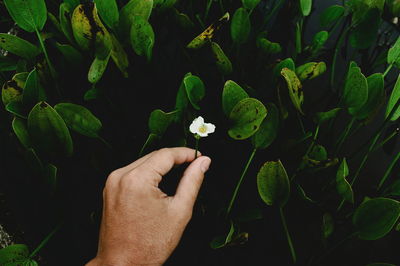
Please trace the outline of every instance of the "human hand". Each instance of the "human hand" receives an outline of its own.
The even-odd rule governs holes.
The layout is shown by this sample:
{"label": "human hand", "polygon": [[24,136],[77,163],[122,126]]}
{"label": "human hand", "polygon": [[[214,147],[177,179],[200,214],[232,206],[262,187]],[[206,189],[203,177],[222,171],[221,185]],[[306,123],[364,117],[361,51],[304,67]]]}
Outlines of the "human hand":
{"label": "human hand", "polygon": [[[211,162],[210,158],[203,156],[195,158],[195,151],[188,148],[165,148],[153,152],[122,168],[113,171],[108,177],[103,193],[103,209],[97,256],[87,264],[87,266],[98,265],[122,266],[127,265],[161,265],[165,262],[177,245],[187,224],[191,218],[193,207],[206,172]],[[158,187],[163,175],[167,174],[173,166],[181,164],[186,162],[192,162],[185,171],[180,181],[175,196],[169,196],[162,192]]]}

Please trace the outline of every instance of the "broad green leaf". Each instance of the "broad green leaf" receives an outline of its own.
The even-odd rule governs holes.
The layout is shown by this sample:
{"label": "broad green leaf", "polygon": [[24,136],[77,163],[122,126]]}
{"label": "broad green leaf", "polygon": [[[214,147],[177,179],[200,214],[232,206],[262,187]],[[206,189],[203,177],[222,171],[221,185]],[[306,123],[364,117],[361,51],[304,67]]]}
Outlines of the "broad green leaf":
{"label": "broad green leaf", "polygon": [[245,98],[248,98],[249,96],[245,90],[239,85],[233,81],[229,80],[225,82],[222,95],[222,107],[224,112],[226,116],[229,116],[232,110],[237,103]]}
{"label": "broad green leaf", "polygon": [[[15,59],[9,58],[10,57],[0,55],[0,71],[5,71],[3,72],[10,71],[15,71],[17,66],[17,61]],[[1,81],[0,83],[1,85]]]}
{"label": "broad green leaf", "polygon": [[0,48],[1,48],[9,52],[26,59],[31,59],[35,57],[39,54],[41,53],[41,51],[38,47],[27,41],[16,36],[9,34],[4,33],[0,33]]}
{"label": "broad green leaf", "polygon": [[213,42],[211,42],[211,48],[214,55],[216,61],[216,65],[218,69],[221,73],[223,75],[228,75],[233,71],[232,66],[232,64],[228,57],[227,57],[222,49],[217,43]]}
{"label": "broad green leaf", "polygon": [[11,263],[19,261],[19,262],[23,262],[23,261],[28,259],[29,255],[29,251],[27,246],[23,244],[14,244],[1,249],[0,250],[0,265],[8,265]]}
{"label": "broad green leaf", "polygon": [[47,17],[47,10],[46,5],[44,0],[3,0],[4,3],[10,15],[13,19],[18,25],[19,27],[28,32],[41,31],[46,23]]}
{"label": "broad green leaf", "polygon": [[72,46],[68,44],[61,44],[57,42],[55,42],[55,45],[57,48],[62,54],[68,63],[74,66],[80,66],[83,62],[83,58],[81,53],[76,49]]}
{"label": "broad green leaf", "polygon": [[361,120],[368,118],[372,114],[380,107],[383,102],[385,97],[384,86],[384,79],[382,73],[375,73],[367,78],[368,90],[368,98],[365,104],[358,108],[349,108],[349,113],[358,119]]}
{"label": "broad green leaf", "polygon": [[119,12],[116,0],[96,0],[94,1],[97,7],[100,16],[104,22],[108,27],[112,29],[116,29],[118,25],[119,21]]}
{"label": "broad green leaf", "polygon": [[68,3],[62,3],[59,8],[59,14],[60,26],[61,30],[64,34],[68,41],[73,44],[75,41],[72,28],[71,21],[71,13],[73,9],[71,7]]}
{"label": "broad green leaf", "polygon": [[104,73],[107,67],[109,61],[110,55],[105,58],[106,59],[101,59],[97,57],[95,57],[89,69],[88,74],[88,81],[93,84],[96,84],[100,80]]}
{"label": "broad green leaf", "polygon": [[127,78],[129,75],[127,71],[127,69],[129,65],[128,57],[124,49],[120,43],[112,33],[111,35],[110,33],[113,46],[112,50],[111,51],[111,57],[114,62],[120,71],[122,72],[123,76]]}
{"label": "broad green leaf", "polygon": [[194,23],[191,20],[187,14],[179,12],[176,8],[174,8],[172,9],[174,13],[174,17],[176,21],[182,28],[186,29],[190,29],[194,27]]}
{"label": "broad green leaf", "polygon": [[354,204],[354,196],[353,191],[350,184],[349,183],[345,178],[349,175],[349,171],[347,163],[345,158],[343,158],[342,162],[339,167],[337,171],[336,178],[336,184],[337,190],[340,196],[345,200],[349,202],[350,203]]}
{"label": "broad green leaf", "polygon": [[400,203],[395,200],[387,198],[375,198],[367,201],[361,204],[356,210],[353,216],[353,223],[357,230],[359,238],[366,240],[375,240],[383,237],[390,232],[396,223],[400,215]]}
{"label": "broad green leaf", "polygon": [[343,100],[344,104],[348,107],[358,108],[365,104],[368,98],[368,85],[367,80],[363,74],[361,73],[361,69],[358,67],[351,67],[348,74],[347,78],[345,82],[345,85],[343,93]]}
{"label": "broad green leaf", "polygon": [[3,84],[2,91],[2,100],[5,106],[9,104],[11,102],[15,101],[19,102],[22,101],[23,94],[23,89],[25,85],[26,79],[28,75],[28,73],[24,72],[20,73],[17,73],[17,74],[13,76],[12,80],[8,81]]}
{"label": "broad green leaf", "polygon": [[169,112],[167,113],[159,109],[155,109],[157,110],[152,111],[149,118],[148,124],[150,132],[151,133],[160,136],[162,136],[165,132],[169,126],[174,120],[177,113],[177,111]]}
{"label": "broad green leaf", "polygon": [[23,102],[17,101],[13,101],[7,104],[5,110],[13,114],[18,117],[25,119],[27,119],[28,116],[27,115],[28,112],[27,111],[22,103]]}
{"label": "broad green leaf", "polygon": [[329,238],[332,234],[334,230],[334,221],[332,216],[330,213],[326,213],[323,215],[322,222],[322,235],[324,239],[325,239]]}
{"label": "broad green leaf", "polygon": [[235,12],[232,19],[231,26],[231,35],[233,42],[237,44],[241,44],[246,42],[249,36],[251,28],[251,25],[249,15],[245,8],[240,8],[235,11]]}
{"label": "broad green leaf", "polygon": [[200,110],[199,103],[203,98],[205,95],[205,87],[203,82],[198,76],[192,75],[188,75],[183,79],[183,83],[187,97],[189,101],[196,110]]}
{"label": "broad green leaf", "polygon": [[155,41],[155,37],[153,29],[151,25],[147,20],[140,16],[134,16],[132,22],[130,34],[130,38],[132,47],[136,54],[142,56],[146,56],[147,60],[150,61],[152,56],[152,51]]}
{"label": "broad green leaf", "polygon": [[273,54],[280,53],[282,50],[281,44],[272,42],[265,38],[261,37],[260,37],[258,38],[257,39],[257,46],[263,53],[268,54]]}
{"label": "broad green leaf", "polygon": [[[400,116],[400,104],[398,104],[398,102],[400,99],[400,75],[399,75],[393,89],[388,102],[385,114],[385,119],[387,119],[392,111],[393,111],[392,117],[388,118],[392,121],[396,121]],[[393,110],[396,106],[396,104],[398,105],[394,112]]]}
{"label": "broad green leaf", "polygon": [[222,235],[221,235],[214,237],[210,243],[210,247],[213,249],[218,249],[224,247],[225,245],[226,236]]}
{"label": "broad green leaf", "polygon": [[292,58],[287,58],[283,60],[276,65],[273,70],[273,74],[275,78],[281,77],[281,73],[282,69],[287,68],[293,71],[295,71],[295,64]]}
{"label": "broad green leaf", "polygon": [[249,10],[251,11],[252,10],[259,4],[260,0],[241,0],[242,2],[243,7],[244,7]]}
{"label": "broad green leaf", "polygon": [[378,9],[374,8],[367,11],[366,15],[362,19],[354,28],[350,33],[349,37],[349,41],[353,48],[364,49],[368,48],[376,41],[378,33],[379,28],[381,23],[380,12]]}
{"label": "broad green leaf", "polygon": [[310,80],[315,78],[319,76],[325,72],[326,70],[326,64],[323,62],[315,63],[317,62],[310,62],[305,64],[304,64],[296,68],[296,74],[301,81],[308,79]]}
{"label": "broad green leaf", "polygon": [[120,18],[119,29],[122,34],[124,34],[128,35],[130,31],[135,16],[141,16],[144,20],[148,20],[151,14],[153,6],[153,0],[130,0],[120,11]]}
{"label": "broad green leaf", "polygon": [[328,28],[340,18],[344,15],[345,9],[343,6],[337,5],[332,5],[324,10],[321,14],[320,17],[320,23],[323,28]]}
{"label": "broad green leaf", "polygon": [[264,149],[271,145],[271,144],[275,139],[278,134],[279,126],[279,111],[275,104],[269,102],[266,106],[268,112],[266,117],[261,124],[259,129],[252,137],[252,143],[255,149]]}
{"label": "broad green leaf", "polygon": [[258,191],[261,198],[267,205],[275,205],[281,208],[286,204],[289,198],[290,192],[290,184],[288,176],[284,167],[280,160],[276,161],[278,162],[272,161],[266,162],[259,171],[257,175],[257,181]]}
{"label": "broad green leaf", "polygon": [[326,121],[331,119],[337,116],[338,113],[340,112],[341,108],[335,108],[326,112],[317,112],[314,119],[316,123],[321,124]]}
{"label": "broad green leaf", "polygon": [[97,87],[95,86],[85,92],[84,96],[84,100],[87,101],[93,100],[98,98],[102,93],[100,89]]}
{"label": "broad green leaf", "polygon": [[61,116],[67,126],[73,130],[83,135],[90,137],[96,138],[99,136],[99,132],[102,127],[102,123],[97,117],[93,115],[91,111],[84,107],[83,106],[71,103],[59,103],[54,106],[55,111]]}
{"label": "broad green leaf", "polygon": [[309,158],[316,161],[323,161],[328,159],[328,154],[326,150],[322,145],[316,144],[314,144],[308,155]]}
{"label": "broad green leaf", "polygon": [[328,39],[329,37],[329,33],[326,31],[321,31],[317,33],[314,36],[310,47],[308,48],[310,51],[314,56],[321,50]]}
{"label": "broad green leaf", "polygon": [[72,15],[71,22],[73,33],[75,40],[79,46],[83,50],[90,50],[94,48],[96,56],[103,59],[107,57],[112,47],[112,42],[111,37],[109,33],[102,23],[98,15],[96,5],[92,2],[85,2],[85,4],[82,4],[76,7]]}
{"label": "broad green leaf", "polygon": [[259,128],[262,122],[267,114],[267,110],[265,106],[261,102],[254,98],[245,98],[238,102],[233,108],[229,116],[229,118],[232,123],[231,127],[228,131],[229,136],[234,139],[241,140],[251,137]]}
{"label": "broad green leaf", "polygon": [[393,46],[389,49],[387,56],[387,63],[389,64],[393,64],[395,67],[400,68],[400,38],[399,36]]}
{"label": "broad green leaf", "polygon": [[43,88],[40,83],[39,76],[38,72],[37,71],[35,67],[29,74],[25,83],[24,89],[23,92],[23,101],[24,105],[31,107],[40,101],[44,101],[46,100],[46,96]]}
{"label": "broad green leaf", "polygon": [[289,95],[292,102],[295,108],[302,114],[304,114],[302,110],[302,105],[304,101],[304,97],[302,89],[302,85],[295,72],[287,68],[283,68],[281,71],[281,75],[283,76],[286,81],[289,92]]}
{"label": "broad green leaf", "polygon": [[300,0],[300,8],[303,16],[307,16],[311,13],[312,5],[312,0]]}
{"label": "broad green leaf", "polygon": [[20,142],[26,149],[31,148],[31,142],[28,131],[26,121],[23,119],[16,117],[15,116],[12,122],[12,127],[15,134]]}
{"label": "broad green leaf", "polygon": [[190,73],[186,73],[182,81],[177,93],[175,109],[181,111],[187,108],[187,106],[189,102],[185,86],[184,81],[184,79],[192,74],[189,72]]}
{"label": "broad green leaf", "polygon": [[45,102],[40,102],[33,107],[33,108],[30,112],[28,118],[28,130],[35,148],[40,152],[50,156],[50,157],[60,155],[60,154],[68,156],[72,155],[73,149],[73,143],[68,129],[64,121],[58,113],[49,105]]}
{"label": "broad green leaf", "polygon": [[190,49],[198,49],[202,47],[206,43],[210,40],[211,40],[214,35],[219,29],[222,25],[222,24],[230,19],[230,17],[229,13],[225,13],[218,21],[212,24],[190,42],[186,47]]}

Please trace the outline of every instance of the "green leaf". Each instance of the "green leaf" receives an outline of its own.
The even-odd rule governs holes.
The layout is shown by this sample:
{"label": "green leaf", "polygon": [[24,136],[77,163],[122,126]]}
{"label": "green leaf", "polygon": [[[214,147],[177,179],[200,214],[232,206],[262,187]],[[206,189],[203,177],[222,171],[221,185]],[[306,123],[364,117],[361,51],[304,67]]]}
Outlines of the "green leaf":
{"label": "green leaf", "polygon": [[14,262],[19,262],[21,263],[28,259],[29,255],[29,251],[27,246],[23,244],[13,244],[1,249],[0,250],[0,265],[9,265],[13,263]]}
{"label": "green leaf", "polygon": [[358,108],[365,104],[368,98],[368,85],[367,80],[363,74],[361,73],[361,69],[358,67],[351,67],[348,74],[347,78],[345,82],[345,85],[343,93],[343,100],[344,104],[348,107]]}
{"label": "green leaf", "polygon": [[55,42],[55,45],[57,48],[62,54],[68,63],[74,66],[80,66],[83,62],[83,58],[81,53],[76,49],[72,46],[68,44],[61,44],[57,42]]}
{"label": "green leaf", "polygon": [[257,46],[263,53],[268,54],[273,54],[280,53],[282,50],[281,44],[272,42],[267,39],[262,37],[258,37],[257,40]]}
{"label": "green leaf", "polygon": [[392,115],[390,118],[391,121],[396,121],[400,116],[400,104],[395,111],[392,110],[394,109],[397,103],[400,99],[400,75],[399,75],[393,89],[388,102],[385,114],[385,119],[387,119],[392,111],[393,111],[393,114]]}
{"label": "green leaf", "polygon": [[385,97],[384,86],[384,76],[380,73],[376,73],[371,75],[367,78],[368,90],[368,98],[365,104],[358,108],[349,108],[349,113],[353,116],[360,120],[367,119],[372,114],[376,112],[383,102]]}
{"label": "green leaf", "polygon": [[242,0],[242,6],[251,11],[252,10],[259,4],[260,0]]}
{"label": "green leaf", "polygon": [[228,57],[227,57],[222,49],[217,43],[213,42],[211,42],[211,48],[214,55],[216,61],[216,65],[218,69],[221,73],[223,75],[227,75],[231,74],[233,70],[232,68],[232,64]]}
{"label": "green leaf", "polygon": [[33,107],[33,108],[30,112],[28,118],[28,130],[35,148],[40,152],[50,156],[50,158],[61,154],[67,156],[72,155],[73,149],[73,143],[68,129],[64,121],[58,113],[49,105],[45,102],[40,102]]}
{"label": "green leaf", "polygon": [[108,27],[112,29],[116,29],[118,25],[119,21],[119,12],[116,0],[95,0],[96,5],[100,16],[104,22]]}
{"label": "green leaf", "polygon": [[120,11],[120,22],[119,26],[120,30],[121,33],[125,34],[130,32],[131,25],[135,22],[133,21],[135,16],[141,16],[144,20],[148,20],[151,14],[153,6],[153,0],[130,0]]}
{"label": "green leaf", "polygon": [[279,126],[279,111],[275,104],[269,102],[266,106],[268,113],[266,117],[261,124],[259,129],[252,137],[252,143],[255,149],[264,149],[268,147],[275,139],[278,134]]}
{"label": "green leaf", "polygon": [[21,117],[19,118],[27,119],[27,112],[22,102],[17,101],[13,101],[7,104],[5,109],[9,112],[15,115],[16,116]]}
{"label": "green leaf", "polygon": [[149,118],[148,124],[150,132],[151,133],[160,136],[162,136],[165,132],[169,126],[174,120],[176,116],[177,112],[177,111],[166,113],[159,109],[155,109],[157,110],[152,111]]}
{"label": "green leaf", "polygon": [[400,68],[400,38],[399,36],[393,46],[389,49],[387,56],[387,63],[390,64],[388,65],[393,64],[395,67]]}
{"label": "green leaf", "polygon": [[367,12],[360,22],[354,28],[351,32],[349,36],[349,41],[352,47],[360,49],[365,49],[369,47],[376,41],[379,27],[381,23],[380,12],[378,9],[374,8],[367,11]]}
{"label": "green leaf", "polygon": [[349,171],[346,160],[344,157],[337,171],[336,178],[336,185],[339,195],[343,197],[343,199],[353,204],[354,204],[354,195],[351,186],[345,178],[349,175]]}
{"label": "green leaf", "polygon": [[132,23],[130,34],[130,38],[132,47],[136,54],[142,56],[146,56],[147,60],[150,61],[152,56],[152,51],[155,41],[155,37],[153,29],[151,25],[147,20],[140,16],[134,16]]}
{"label": "green leaf", "polygon": [[245,98],[238,102],[233,108],[229,116],[230,121],[232,122],[232,126],[228,131],[229,136],[237,140],[242,140],[251,137],[259,128],[262,122],[267,114],[267,110],[265,106],[261,102],[254,98]]}
{"label": "green leaf", "polygon": [[341,108],[335,108],[326,112],[317,112],[314,119],[316,123],[321,124],[326,121],[331,119],[337,116],[338,113],[340,112]]}
{"label": "green leaf", "polygon": [[73,130],[81,134],[89,137],[96,138],[99,136],[99,132],[102,127],[102,123],[97,117],[93,115],[91,111],[84,107],[83,106],[71,103],[60,103],[54,106],[55,111],[61,116],[67,126]]}
{"label": "green leaf", "polygon": [[218,249],[224,247],[225,245],[226,236],[222,235],[216,237],[214,237],[210,243],[210,247],[213,249]]}
{"label": "green leaf", "polygon": [[29,74],[26,81],[23,93],[23,101],[24,105],[31,107],[40,101],[44,101],[46,100],[46,96],[43,88],[40,83],[38,74],[36,68],[35,67]]}
{"label": "green leaf", "polygon": [[224,112],[226,116],[229,116],[232,110],[237,103],[242,100],[249,97],[249,96],[245,90],[240,86],[232,80],[229,80],[225,82],[222,95],[222,107]]}
{"label": "green leaf", "polygon": [[308,155],[309,158],[316,161],[324,161],[328,159],[328,154],[326,150],[322,145],[316,144],[314,144]]}
{"label": "green leaf", "polygon": [[4,0],[4,3],[10,15],[13,19],[18,25],[20,27],[24,30],[29,32],[33,32],[37,30],[40,31],[42,30],[46,22],[47,18],[47,10],[46,5],[44,0]]}
{"label": "green leaf", "polygon": [[61,30],[64,34],[67,39],[70,43],[75,43],[75,42],[72,29],[71,20],[71,13],[73,9],[71,7],[68,3],[62,3],[59,8],[59,17]]}
{"label": "green leaf", "polygon": [[80,3],[80,0],[63,0],[63,2],[69,4],[72,10],[76,8]]}
{"label": "green leaf", "polygon": [[323,215],[322,222],[322,235],[324,239],[325,239],[329,238],[332,234],[334,230],[334,221],[332,216],[330,213],[326,213]]}
{"label": "green leaf", "polygon": [[332,5],[324,10],[321,14],[320,17],[320,21],[321,27],[326,28],[330,27],[335,22],[344,15],[345,9],[343,6],[337,5]]}
{"label": "green leaf", "polygon": [[311,13],[312,5],[312,0],[300,0],[300,8],[303,16],[307,16]]}
{"label": "green leaf", "polygon": [[187,14],[179,12],[176,8],[174,8],[172,9],[174,13],[174,17],[177,23],[184,29],[191,29],[194,27],[194,23],[191,20]]}
{"label": "green leaf", "polygon": [[183,80],[183,82],[187,97],[189,101],[196,110],[200,110],[199,103],[203,98],[205,95],[205,89],[204,84],[201,79],[197,76],[193,75],[187,75]]}
{"label": "green leaf", "polygon": [[290,184],[288,176],[284,167],[280,160],[276,161],[278,162],[272,161],[266,162],[259,171],[257,175],[257,181],[258,191],[261,198],[267,205],[275,205],[281,208],[286,204],[289,198],[290,190]]}
{"label": "green leaf", "polygon": [[230,17],[229,13],[225,13],[218,21],[212,24],[208,27],[201,33],[192,40],[186,47],[190,49],[198,49],[202,47],[206,43],[210,40],[211,40],[217,30],[221,27],[224,22],[228,21]]}
{"label": "green leaf", "polygon": [[12,127],[15,134],[20,142],[26,149],[31,148],[31,142],[27,127],[26,121],[23,119],[16,117],[15,116],[12,122]]}
{"label": "green leaf", "polygon": [[310,80],[315,78],[319,76],[325,72],[326,70],[326,64],[323,62],[315,63],[317,62],[311,62],[304,64],[296,68],[296,74],[300,80],[301,81],[308,79]]}
{"label": "green leaf", "polygon": [[295,71],[295,64],[292,58],[287,58],[283,60],[276,65],[273,70],[273,74],[275,78],[281,77],[281,71],[285,68],[287,68],[293,71]]}
{"label": "green leaf", "polygon": [[358,235],[360,239],[367,240],[375,240],[383,237],[390,232],[396,223],[400,215],[400,203],[394,200],[386,198],[375,198],[367,201],[361,204],[356,210],[353,216],[353,223],[357,229]]}
{"label": "green leaf", "polygon": [[304,95],[302,89],[302,85],[295,72],[287,68],[283,68],[281,72],[281,74],[284,78],[286,81],[288,87],[289,93],[290,98],[295,108],[302,114],[304,114],[302,110],[302,105],[304,101]]}
{"label": "green leaf", "polygon": [[26,59],[31,59],[35,57],[39,54],[41,53],[41,51],[38,47],[27,41],[16,36],[9,34],[4,33],[0,33],[0,48],[1,48],[9,52]]}
{"label": "green leaf", "polygon": [[15,101],[19,102],[22,101],[22,97],[23,89],[25,86],[25,84],[28,74],[27,72],[22,72],[14,75],[12,79],[3,84],[2,91],[2,100],[5,106],[6,106],[11,102]]}
{"label": "green leaf", "polygon": [[110,34],[112,42],[113,47],[111,51],[111,57],[114,62],[118,68],[122,73],[124,77],[128,77],[129,76],[127,70],[127,69],[129,65],[128,57],[124,49],[120,43],[113,34]]}
{"label": "green leaf", "polygon": [[235,11],[235,12],[232,19],[231,26],[231,35],[232,39],[235,44],[241,44],[246,42],[249,36],[251,27],[249,15],[245,8],[240,8]]}
{"label": "green leaf", "polygon": [[93,84],[95,84],[100,81],[100,80],[104,73],[107,67],[109,61],[110,55],[110,53],[105,59],[101,59],[97,57],[94,59],[89,69],[88,74],[88,81]]}
{"label": "green leaf", "polygon": [[326,31],[320,31],[314,35],[311,45],[309,48],[313,56],[317,55],[320,50],[321,50],[328,39],[329,37],[329,33]]}

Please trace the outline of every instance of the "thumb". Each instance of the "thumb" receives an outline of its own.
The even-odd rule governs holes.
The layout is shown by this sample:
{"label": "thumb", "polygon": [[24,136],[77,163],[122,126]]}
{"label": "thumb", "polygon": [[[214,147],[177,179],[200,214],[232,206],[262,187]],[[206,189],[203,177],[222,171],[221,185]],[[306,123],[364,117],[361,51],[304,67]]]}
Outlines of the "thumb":
{"label": "thumb", "polygon": [[174,198],[175,202],[185,209],[187,208],[192,209],[194,204],[203,181],[205,172],[207,171],[210,165],[211,161],[209,157],[205,156],[201,156],[195,160],[188,166],[183,175],[179,183],[176,194],[175,194]]}

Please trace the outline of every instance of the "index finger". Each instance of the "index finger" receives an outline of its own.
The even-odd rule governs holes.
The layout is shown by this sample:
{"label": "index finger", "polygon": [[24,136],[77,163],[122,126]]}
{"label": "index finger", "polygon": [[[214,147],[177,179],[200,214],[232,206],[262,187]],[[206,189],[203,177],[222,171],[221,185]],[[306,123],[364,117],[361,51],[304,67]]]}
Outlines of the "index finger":
{"label": "index finger", "polygon": [[[183,147],[178,147],[174,148],[164,148],[159,150],[155,152],[145,161],[137,168],[141,168],[145,170],[151,169],[156,175],[163,176],[171,170],[173,166],[193,161],[195,158],[195,150],[189,148]],[[201,155],[200,153],[197,154]]]}

